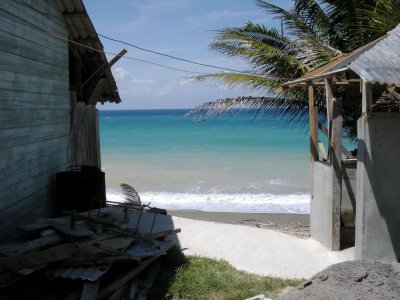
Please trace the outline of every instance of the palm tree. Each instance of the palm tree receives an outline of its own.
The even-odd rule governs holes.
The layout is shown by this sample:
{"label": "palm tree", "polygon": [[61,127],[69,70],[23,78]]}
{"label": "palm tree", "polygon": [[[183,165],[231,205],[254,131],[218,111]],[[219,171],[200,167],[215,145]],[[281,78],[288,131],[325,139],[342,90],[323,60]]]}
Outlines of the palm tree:
{"label": "palm tree", "polygon": [[[308,111],[308,102],[305,90],[298,89],[285,91],[279,93],[275,90],[284,82],[300,77],[310,70],[329,61],[333,58],[343,53],[347,53],[385,34],[400,22],[400,0],[295,0],[291,10],[284,9],[265,1],[257,0],[256,3],[259,7],[275,17],[281,19],[285,34],[278,29],[270,28],[250,22],[241,27],[225,28],[217,31],[216,37],[210,45],[211,50],[227,56],[241,59],[247,62],[251,70],[240,73],[226,72],[197,76],[197,80],[215,80],[231,86],[241,86],[248,90],[258,90],[263,92],[264,97],[243,97],[222,99],[205,103],[193,109],[190,113],[200,118],[204,118],[244,107],[255,108],[257,113],[267,110],[279,115],[289,115],[294,119],[304,116]],[[354,138],[356,133],[355,125],[360,113],[359,103],[360,90],[356,87],[352,90],[346,89],[346,94],[341,87],[335,92],[343,98],[344,129],[348,136]],[[322,90],[317,89],[317,103],[321,112],[325,111],[325,103]]]}

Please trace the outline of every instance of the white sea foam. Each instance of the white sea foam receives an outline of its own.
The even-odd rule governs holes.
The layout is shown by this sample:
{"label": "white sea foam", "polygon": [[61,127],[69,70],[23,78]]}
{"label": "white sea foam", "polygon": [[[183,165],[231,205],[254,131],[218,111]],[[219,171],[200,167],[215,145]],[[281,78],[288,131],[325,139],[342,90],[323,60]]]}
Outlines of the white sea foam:
{"label": "white sea foam", "polygon": [[[144,192],[139,194],[143,203],[147,203],[151,202],[152,206],[174,210],[195,210],[219,212],[236,212],[259,213],[309,213],[310,209],[310,194],[291,194],[287,195],[261,194],[219,194],[215,193],[209,194],[170,193],[162,192]],[[123,202],[125,197],[120,193],[112,190],[107,190],[107,199],[112,201]]]}
{"label": "white sea foam", "polygon": [[290,182],[286,179],[276,178],[278,179],[273,179],[269,181],[270,184],[275,185],[290,185]]}

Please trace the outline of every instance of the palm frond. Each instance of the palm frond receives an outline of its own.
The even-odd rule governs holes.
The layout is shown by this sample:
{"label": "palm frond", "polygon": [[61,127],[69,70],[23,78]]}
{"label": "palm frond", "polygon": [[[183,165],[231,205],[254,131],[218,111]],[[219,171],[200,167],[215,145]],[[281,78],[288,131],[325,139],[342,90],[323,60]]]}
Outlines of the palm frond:
{"label": "palm frond", "polygon": [[[327,33],[329,28],[322,27],[324,28],[319,27],[317,21],[325,24],[323,25],[328,26],[327,21],[317,20],[315,14],[314,19],[309,17],[308,15],[295,10],[288,11],[280,7],[267,2],[266,1],[258,0],[257,2],[258,6],[262,8],[271,14],[275,15],[275,18],[281,18],[285,26],[288,31],[289,35],[296,37],[297,39],[302,45],[301,49],[307,53],[310,62],[315,62],[315,58],[319,61],[318,63],[328,60],[333,57],[341,54],[340,50],[334,48],[330,43],[330,37]],[[325,14],[320,13],[320,19],[326,18]],[[302,11],[305,11],[304,6]]]}
{"label": "palm frond", "polygon": [[262,113],[269,112],[273,118],[268,121],[280,119],[286,124],[289,124],[294,121],[299,120],[303,122],[308,118],[308,102],[304,96],[294,93],[286,95],[281,95],[273,97],[265,97],[243,96],[232,98],[228,98],[207,102],[197,106],[184,116],[187,117],[192,116],[198,120],[203,120],[223,114],[233,115],[245,111],[257,118]]}
{"label": "palm frond", "polygon": [[133,187],[125,183],[121,183],[120,186],[127,201],[133,203],[137,205],[141,205],[141,200],[139,195]]}
{"label": "palm frond", "polygon": [[286,37],[281,35],[276,29],[267,29],[263,26],[258,25],[248,22],[245,26],[241,27],[227,28],[217,31],[217,36],[210,46],[211,50],[215,51],[227,56],[234,57],[238,57],[245,60],[256,70],[265,74],[272,75],[278,77],[284,77],[286,73],[301,75],[311,68],[304,62],[304,57],[303,48]]}
{"label": "palm frond", "polygon": [[317,32],[319,36],[324,37],[329,36],[329,40],[332,36],[331,27],[331,21],[319,3],[315,0],[298,0],[294,2],[294,10],[296,14],[300,16],[305,23],[311,28],[313,29],[313,32]]}
{"label": "palm frond", "polygon": [[219,73],[201,75],[193,77],[196,81],[203,81],[208,79],[216,81],[229,87],[236,86],[240,86],[250,91],[253,90],[269,90],[278,88],[280,86],[282,78],[274,78],[267,76],[260,76],[242,73],[224,72]]}
{"label": "palm frond", "polygon": [[397,26],[400,22],[400,1],[396,0],[377,0],[372,4],[367,4],[362,7],[359,7],[358,10],[360,16],[364,21],[365,25],[365,30],[371,33],[372,38],[377,38],[383,35],[388,31],[392,29]]}

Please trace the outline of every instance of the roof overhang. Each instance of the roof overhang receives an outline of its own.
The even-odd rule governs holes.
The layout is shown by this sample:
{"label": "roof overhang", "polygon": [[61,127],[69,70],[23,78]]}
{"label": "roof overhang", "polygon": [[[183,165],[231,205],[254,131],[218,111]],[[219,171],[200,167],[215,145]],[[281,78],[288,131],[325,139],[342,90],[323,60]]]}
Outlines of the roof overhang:
{"label": "roof overhang", "polygon": [[[88,15],[82,0],[56,0],[61,12],[64,17],[69,34],[68,39],[76,43],[70,43],[70,48],[75,56],[79,58],[82,64],[82,71],[84,74],[82,80],[84,81],[100,68],[104,66],[108,66],[108,62],[104,50],[103,46],[91,21]],[[116,83],[110,68],[106,67],[101,73],[91,79],[87,86],[85,94],[86,101],[91,104],[109,102],[113,102],[117,103],[121,101]],[[80,43],[88,47],[79,46]]]}
{"label": "roof overhang", "polygon": [[[343,79],[337,78],[337,75],[342,74],[350,70],[357,74],[361,79],[366,80],[366,76],[362,74],[369,72],[363,70],[370,70],[368,64],[368,60],[372,60],[380,52],[380,56],[385,56],[385,52],[380,51],[381,45],[384,43],[390,42],[393,44],[394,39],[397,43],[391,46],[392,54],[396,51],[393,50],[400,48],[400,25],[394,29],[394,30],[364,46],[357,49],[350,53],[343,54],[336,57],[329,62],[321,66],[315,68],[308,72],[300,78],[286,82],[279,87],[277,91],[281,92],[290,88],[301,87],[312,85],[316,86],[324,84],[324,80],[328,78],[334,78],[337,84],[347,84],[360,82],[360,79]],[[399,69],[396,76],[400,82],[400,69]],[[397,57],[399,57],[398,64],[400,68],[400,58],[397,51]],[[396,39],[392,38],[394,31]],[[354,68],[355,64],[358,68]],[[387,59],[386,62],[388,64]]]}

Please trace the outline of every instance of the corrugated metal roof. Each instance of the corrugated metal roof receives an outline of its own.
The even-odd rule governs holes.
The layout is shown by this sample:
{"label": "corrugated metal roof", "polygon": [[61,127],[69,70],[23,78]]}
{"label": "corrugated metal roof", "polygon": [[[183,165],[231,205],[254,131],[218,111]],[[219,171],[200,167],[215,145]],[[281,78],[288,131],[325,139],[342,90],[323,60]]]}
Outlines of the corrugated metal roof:
{"label": "corrugated metal roof", "polygon": [[[321,66],[314,68],[301,77],[297,79],[282,84],[281,87],[287,87],[302,83],[318,81],[322,79],[330,76],[339,72],[343,72],[349,68],[356,72],[360,77],[364,79],[359,73],[363,69],[364,74],[369,73],[367,72],[373,73],[372,69],[376,69],[380,68],[382,73],[384,71],[383,62],[388,65],[390,61],[393,61],[393,54],[395,54],[395,46],[399,47],[400,35],[400,30],[398,25],[394,30],[364,46],[361,47],[349,53],[345,53],[336,57],[329,62]],[[398,68],[400,67],[400,60],[396,60],[397,67],[390,66],[391,70],[389,71],[392,75],[396,68],[399,78],[400,73]],[[375,56],[384,56],[386,58],[381,58],[382,63],[373,63],[368,60],[373,60]],[[354,65],[361,57],[365,57],[365,59],[359,63],[357,63],[358,69],[357,67],[351,68],[350,66]],[[379,50],[375,50],[377,46],[385,42],[385,47],[380,46]],[[389,38],[395,30],[397,32],[394,38]],[[390,57],[386,57],[389,53],[388,49],[393,49],[392,53],[390,53]],[[384,82],[382,81],[373,80],[376,82]],[[373,54],[369,56],[371,50]],[[392,44],[392,47],[387,44]]]}
{"label": "corrugated metal roof", "polygon": [[400,85],[400,25],[399,25],[389,33],[385,38],[380,41],[371,49],[361,55],[349,65],[349,68],[359,75],[364,81],[375,83]]}
{"label": "corrugated metal roof", "polygon": [[[103,46],[88,15],[82,0],[57,0],[60,10],[64,17],[69,34],[69,39],[80,43],[100,51],[104,51]],[[90,98],[92,102],[121,102],[121,100],[115,80],[110,69],[108,67],[107,69],[101,78],[95,78],[92,80],[89,95],[86,95],[88,101]],[[107,62],[106,54],[82,47],[76,47],[76,49],[79,54],[88,74],[92,73],[105,63]]]}

